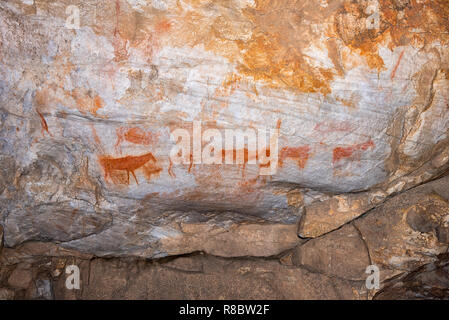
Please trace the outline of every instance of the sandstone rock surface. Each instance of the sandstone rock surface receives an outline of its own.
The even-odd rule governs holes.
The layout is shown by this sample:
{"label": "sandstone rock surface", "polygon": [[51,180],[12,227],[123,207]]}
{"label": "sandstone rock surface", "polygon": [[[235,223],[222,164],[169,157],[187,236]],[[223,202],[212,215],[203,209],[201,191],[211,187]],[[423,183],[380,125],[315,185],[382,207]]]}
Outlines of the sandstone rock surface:
{"label": "sandstone rock surface", "polygon": [[[13,268],[11,278],[23,272],[36,275],[35,281],[29,283],[28,278],[19,282],[7,282],[8,290],[15,292],[15,298],[53,299],[367,299],[363,281],[353,281],[331,277],[302,268],[281,265],[277,260],[255,259],[244,259],[232,260],[200,254],[153,262],[131,259],[93,259],[89,260],[72,257],[41,257],[34,259],[26,272],[11,265],[7,268]],[[81,273],[80,290],[67,290],[66,285],[66,277],[64,267],[72,264],[78,265]]]}
{"label": "sandstone rock surface", "polygon": [[[113,298],[117,297],[168,298],[371,298],[375,293],[363,289],[365,267],[374,264],[380,268],[382,285],[395,276],[412,273],[425,265],[432,265],[449,247],[449,8],[447,0],[219,0],[98,1],[94,0],[8,0],[0,2],[0,267],[0,298]],[[70,296],[63,287],[63,271],[69,260],[83,265],[83,291]],[[257,142],[265,140],[260,153],[252,154],[251,133],[257,134]],[[242,139],[225,143],[229,130],[240,130]],[[178,146],[185,162],[175,164],[173,157],[179,156]],[[186,132],[189,138],[177,140],[175,132]],[[201,288],[203,282],[212,283],[208,291]],[[166,291],[154,290],[157,284],[165,285]],[[205,161],[213,153],[217,164]],[[274,135],[267,140],[265,129]],[[267,168],[276,169],[267,176]]]}
{"label": "sandstone rock surface", "polygon": [[[438,255],[446,252],[449,245],[445,236],[449,215],[449,207],[447,189],[449,185],[449,175],[438,180],[413,189],[390,199],[383,204],[366,215],[354,221],[354,225],[360,232],[368,248],[372,263],[384,270],[384,278],[405,271],[412,271],[420,266],[437,260]],[[441,187],[445,188],[444,193],[439,193]]]}
{"label": "sandstone rock surface", "polygon": [[[7,0],[0,3],[0,99],[1,111],[0,150],[0,222],[5,228],[5,245],[16,246],[27,241],[54,241],[73,249],[102,256],[138,256],[153,258],[201,250],[230,257],[236,242],[244,243],[236,255],[271,256],[296,245],[288,231],[305,213],[299,234],[305,237],[316,237],[346,224],[388,197],[435,178],[448,168],[449,86],[448,10],[446,0],[375,1],[380,20],[372,24],[369,1],[353,2],[348,0],[322,1],[239,1],[88,1]],[[260,165],[245,162],[241,165],[173,164],[169,155],[176,143],[169,135],[178,128],[192,132],[195,120],[205,129],[279,129],[277,171],[271,176],[260,176]],[[253,227],[273,240],[273,245],[237,224],[252,225],[255,217],[262,220]],[[192,213],[189,232],[175,226]],[[227,223],[208,216],[226,214]],[[219,242],[229,242],[229,249],[217,249]],[[214,234],[228,231],[231,239]],[[440,229],[440,237],[447,237],[447,230]],[[79,28],[73,15],[79,13]]]}
{"label": "sandstone rock surface", "polygon": [[347,225],[323,237],[311,240],[295,249],[292,258],[293,265],[304,266],[309,268],[331,276],[335,276],[346,279],[357,280],[366,279],[365,269],[371,264],[368,250],[358,230],[352,225]]}
{"label": "sandstone rock surface", "polygon": [[[180,255],[153,260],[146,260],[126,257],[106,259],[64,248],[59,244],[48,242],[28,242],[13,248],[4,248],[0,258],[0,298],[5,299],[242,299],[362,299],[447,298],[447,280],[445,275],[448,245],[440,230],[447,223],[448,177],[446,176],[395,196],[364,215],[338,229],[312,239],[293,244],[294,248],[269,257],[232,257],[224,258],[198,252],[187,255]],[[80,290],[67,290],[65,268],[74,264],[80,268]],[[372,265],[378,266],[380,273],[380,289],[366,288],[366,268]],[[253,245],[235,247],[242,253]],[[234,247],[222,239],[223,249]],[[257,231],[241,224],[242,231]],[[229,235],[228,241],[239,233],[238,229]],[[294,228],[289,233],[295,234]]]}
{"label": "sandstone rock surface", "polygon": [[449,263],[447,254],[441,256],[439,260],[423,266],[412,272],[400,276],[391,281],[380,291],[376,295],[373,299],[380,300],[391,300],[395,299],[408,300],[419,300],[428,299],[449,300]]}
{"label": "sandstone rock surface", "polygon": [[3,228],[0,224],[0,254],[3,248]]}
{"label": "sandstone rock surface", "polygon": [[30,271],[25,269],[18,268],[13,271],[8,280],[8,285],[12,287],[15,287],[21,289],[27,289],[30,284],[32,280],[32,275]]}

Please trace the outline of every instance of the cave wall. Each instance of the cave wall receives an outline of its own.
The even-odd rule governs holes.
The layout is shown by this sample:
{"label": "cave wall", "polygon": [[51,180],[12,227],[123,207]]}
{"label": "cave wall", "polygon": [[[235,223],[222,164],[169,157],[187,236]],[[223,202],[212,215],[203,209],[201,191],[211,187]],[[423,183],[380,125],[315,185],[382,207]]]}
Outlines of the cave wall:
{"label": "cave wall", "polygon": [[[0,2],[0,222],[6,254],[33,244],[55,246],[60,250],[99,258],[158,259],[202,252],[209,258],[187,258],[219,264],[234,258],[254,259],[230,269],[230,275],[259,263],[282,277],[299,269],[298,283],[317,283],[307,272],[345,281],[358,281],[356,295],[340,293],[342,298],[370,297],[360,286],[367,264],[382,265],[385,279],[433,262],[448,249],[448,179],[443,177],[449,167],[449,7],[446,0],[313,1],[279,0],[143,0],[87,1],[8,0]],[[170,136],[179,128],[194,135],[196,125],[225,136],[226,130],[270,130],[278,135],[276,150],[267,148],[264,155],[277,156],[268,163],[277,169],[266,175],[260,154],[253,164],[247,146],[225,146],[217,159],[224,161],[226,152],[243,155],[242,164],[206,164],[198,160],[192,139],[183,164],[174,163],[170,154],[179,143]],[[288,297],[286,286],[269,297]],[[32,263],[26,267],[30,280],[37,275]],[[344,252],[355,257],[346,268]],[[42,248],[42,260],[55,256]],[[203,152],[209,141],[198,142]],[[6,283],[12,270],[4,273]]]}

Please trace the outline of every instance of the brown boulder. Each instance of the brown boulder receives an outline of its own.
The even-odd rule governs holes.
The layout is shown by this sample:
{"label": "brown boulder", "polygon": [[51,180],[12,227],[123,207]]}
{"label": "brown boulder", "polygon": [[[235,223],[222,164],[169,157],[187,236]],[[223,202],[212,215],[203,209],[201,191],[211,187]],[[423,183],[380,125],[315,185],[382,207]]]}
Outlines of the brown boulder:
{"label": "brown boulder", "polygon": [[447,254],[442,256],[439,261],[425,265],[409,273],[406,273],[388,282],[385,287],[374,296],[374,299],[379,300],[383,300],[404,299],[408,300],[437,299],[449,300],[449,257]]}
{"label": "brown boulder", "polygon": [[3,228],[0,224],[0,254],[1,254],[3,247]]}
{"label": "brown boulder", "polygon": [[432,192],[430,186],[424,186],[397,196],[391,199],[365,216],[357,220],[353,223],[360,231],[368,247],[372,262],[379,267],[386,277],[405,271],[411,271],[424,264],[435,261],[439,254],[446,252],[448,245],[444,234],[449,214],[449,203],[442,197]]}
{"label": "brown boulder", "polygon": [[331,276],[335,276],[346,279],[357,280],[364,280],[367,276],[365,273],[366,267],[370,265],[370,260],[366,245],[361,238],[359,232],[351,223],[344,226],[340,229],[318,238],[313,239],[298,247],[294,251],[292,257],[293,264],[299,266],[303,266],[324,274]]}
{"label": "brown boulder", "polygon": [[[319,299],[362,299],[366,297],[363,287],[365,282],[351,281],[330,277],[301,268],[284,266],[275,260],[255,259],[228,259],[218,258],[206,255],[196,255],[188,257],[183,257],[152,263],[141,261],[117,259],[96,259],[90,262],[89,279],[83,282],[83,288],[79,292],[77,298],[82,299]],[[65,277],[60,277],[55,287],[55,299],[65,299],[73,293],[64,287]]]}
{"label": "brown boulder", "polygon": [[20,289],[27,289],[29,286],[32,280],[32,273],[30,270],[19,268],[15,268],[17,269],[14,269],[10,276],[8,280],[8,284],[12,287]]}

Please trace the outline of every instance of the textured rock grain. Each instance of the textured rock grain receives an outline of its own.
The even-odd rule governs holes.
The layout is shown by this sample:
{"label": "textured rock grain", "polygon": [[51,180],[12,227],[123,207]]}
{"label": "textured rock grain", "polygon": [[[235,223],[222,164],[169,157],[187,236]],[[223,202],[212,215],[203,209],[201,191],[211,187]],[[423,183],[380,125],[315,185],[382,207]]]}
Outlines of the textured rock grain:
{"label": "textured rock grain", "polygon": [[357,280],[361,280],[366,279],[365,269],[371,264],[368,250],[357,229],[351,225],[347,225],[323,237],[311,240],[295,249],[292,256],[293,265],[304,266],[330,276],[336,276],[344,279]]}
{"label": "textured rock grain", "polygon": [[[449,7],[446,0],[374,0],[379,19],[373,26],[369,1],[335,0],[221,0],[148,1],[38,0],[31,1],[9,0],[0,2],[0,224],[4,227],[4,247],[16,247],[33,241],[55,243],[64,248],[98,256],[158,258],[201,251],[224,257],[272,257],[305,242],[296,238],[297,222],[301,238],[321,238],[360,217],[354,225],[361,233],[373,261],[395,272],[409,270],[422,252],[422,262],[429,262],[448,245],[446,198],[426,191],[415,204],[380,207],[382,203],[443,175],[449,168]],[[271,129],[279,131],[278,148],[277,171],[271,176],[260,175],[261,163],[251,164],[248,155],[241,165],[196,163],[191,152],[185,155],[189,162],[177,166],[169,157],[176,143],[170,136],[176,128],[193,132],[194,123],[224,133],[226,129]],[[67,6],[79,8],[79,28],[73,25]],[[341,275],[343,270],[326,270],[326,257],[316,265],[324,272]],[[245,145],[225,149],[232,154],[248,151]],[[45,279],[41,279],[40,296],[48,296]],[[198,145],[210,146],[205,138]],[[265,156],[276,151],[265,149]]]}
{"label": "textured rock grain", "polygon": [[439,194],[442,186],[446,189],[449,183],[449,176],[413,189],[390,199],[364,216],[354,221],[354,225],[360,232],[368,248],[372,263],[384,270],[383,274],[384,278],[406,271],[411,271],[427,263],[437,261],[437,255],[445,253],[449,248],[445,234],[448,222],[449,212],[449,204],[446,190]]}

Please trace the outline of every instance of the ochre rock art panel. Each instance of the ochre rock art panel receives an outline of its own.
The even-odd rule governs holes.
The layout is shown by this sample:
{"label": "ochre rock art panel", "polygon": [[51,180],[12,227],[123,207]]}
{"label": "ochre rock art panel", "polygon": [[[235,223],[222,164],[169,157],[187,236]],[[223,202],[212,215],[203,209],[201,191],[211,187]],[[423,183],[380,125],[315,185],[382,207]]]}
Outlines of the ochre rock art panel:
{"label": "ochre rock art panel", "polygon": [[[449,167],[449,7],[446,0],[304,0],[235,0],[87,1],[9,0],[0,2],[0,203],[0,224],[5,228],[5,246],[14,246],[33,239],[64,240],[63,246],[98,255],[132,255],[152,258],[210,248],[198,244],[230,227],[247,223],[252,227],[268,224],[267,234],[273,234],[271,245],[242,231],[237,239],[255,244],[234,255],[272,256],[298,243],[279,236],[279,225],[295,229],[304,238],[316,238],[341,227],[398,194],[442,176]],[[78,220],[93,223],[89,233],[82,226],[64,227],[64,238],[51,230],[52,219],[42,230],[35,227],[30,212],[44,204],[59,213],[56,224],[72,220],[65,216],[77,209]],[[276,131],[276,149],[272,149],[269,133],[260,153],[252,153],[247,136],[242,145],[225,146],[225,130],[254,131],[259,142],[259,130]],[[170,151],[182,144],[186,147],[185,162],[174,163]],[[215,130],[222,139],[222,148],[211,148],[217,141],[206,140],[206,130]],[[179,220],[207,225],[190,233],[179,227]],[[79,8],[79,26],[74,26],[66,10],[70,4]],[[217,152],[218,163],[205,164],[202,160],[205,151]],[[188,133],[187,141],[172,140],[172,133],[179,129]],[[198,245],[179,249],[192,237]],[[200,123],[203,131],[195,134],[194,123]],[[198,161],[195,146],[202,152]],[[101,219],[90,219],[96,213]],[[272,174],[263,174],[274,167]]]}

